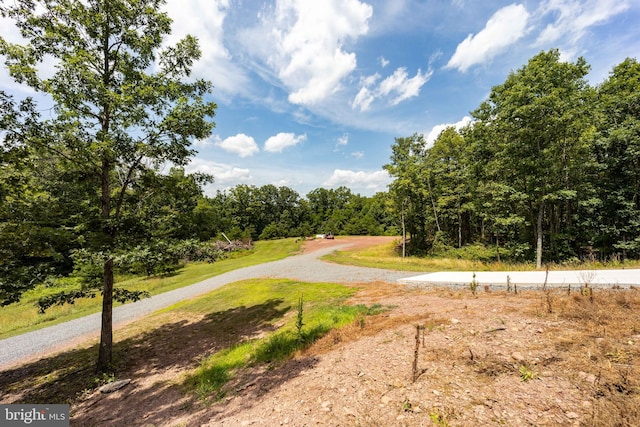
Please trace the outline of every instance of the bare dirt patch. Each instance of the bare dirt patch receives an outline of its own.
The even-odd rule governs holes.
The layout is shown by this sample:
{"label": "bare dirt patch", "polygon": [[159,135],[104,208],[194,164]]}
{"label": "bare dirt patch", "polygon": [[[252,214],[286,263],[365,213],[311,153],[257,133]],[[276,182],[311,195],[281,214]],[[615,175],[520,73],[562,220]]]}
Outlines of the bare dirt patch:
{"label": "bare dirt patch", "polygon": [[303,245],[303,253],[310,253],[320,249],[347,244],[349,245],[348,250],[357,250],[392,242],[398,240],[398,237],[386,236],[349,236],[347,237],[339,237],[335,239],[314,239],[305,241]]}
{"label": "bare dirt patch", "polygon": [[[247,329],[226,331],[217,318],[176,319],[128,345],[126,368],[117,374],[117,379],[132,378],[132,384],[108,396],[92,389],[72,398],[72,426],[187,426],[469,426],[473,425],[552,426],[640,426],[640,289],[597,291],[591,295],[563,292],[483,292],[473,295],[469,290],[424,290],[383,283],[362,283],[350,304],[387,305],[388,312],[360,320],[349,327],[334,331],[287,363],[238,372],[226,389],[226,397],[220,401],[203,401],[185,392],[181,384],[187,372],[197,366],[201,357],[230,344],[238,336],[258,336],[265,332],[250,320],[270,315],[268,306],[257,312],[233,314],[247,317]],[[35,399],[36,394],[7,392],[0,395],[1,402]],[[31,374],[47,368],[46,360],[29,367]],[[344,243],[339,240],[307,242],[315,246]],[[11,384],[2,378],[0,388],[8,391]],[[19,371],[12,371],[14,381]]]}

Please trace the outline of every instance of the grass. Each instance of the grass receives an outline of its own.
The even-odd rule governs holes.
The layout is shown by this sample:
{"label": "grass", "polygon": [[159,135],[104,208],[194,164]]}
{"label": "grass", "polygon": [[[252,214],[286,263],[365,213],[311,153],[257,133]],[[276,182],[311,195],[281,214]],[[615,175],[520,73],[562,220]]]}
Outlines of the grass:
{"label": "grass", "polygon": [[[201,358],[203,362],[185,377],[183,389],[204,398],[220,398],[224,386],[241,368],[277,364],[310,345],[329,331],[354,322],[363,316],[377,314],[386,310],[384,306],[344,305],[345,301],[357,292],[357,288],[331,283],[306,283],[285,279],[252,279],[229,284],[205,295],[168,307],[116,331],[114,350],[115,370],[113,377],[144,375],[151,366],[160,371],[170,366],[189,366],[194,359]],[[20,376],[15,372],[0,379],[0,388],[10,393],[20,392],[24,401],[65,403],[72,401],[109,380],[94,375],[93,369],[97,344],[89,347],[75,349],[20,368]],[[300,295],[304,295],[302,340],[296,328],[298,304]],[[214,355],[202,359],[216,349]],[[167,358],[157,358],[160,352]]]}
{"label": "grass", "polygon": [[[536,270],[535,263],[484,262],[476,260],[447,257],[420,257],[410,256],[403,258],[398,255],[398,249],[399,241],[362,249],[349,251],[339,251],[326,255],[322,259],[340,264],[404,271],[428,272],[445,271],[529,271]],[[604,263],[595,261],[589,262],[579,262],[549,265],[549,270],[557,270],[576,269],[581,270],[596,269],[640,268],[640,260],[623,262],[615,261]]]}
{"label": "grass", "polygon": [[[258,304],[270,301],[276,302],[272,308],[274,315],[260,324],[259,330],[253,330],[253,336],[247,336],[245,340],[237,342],[217,352],[202,362],[200,367],[190,374],[185,383],[188,389],[193,391],[202,398],[213,397],[214,401],[224,395],[223,387],[240,368],[276,364],[288,359],[297,352],[306,348],[330,331],[351,323],[368,314],[376,314],[385,309],[378,306],[369,308],[363,305],[343,305],[344,301],[356,292],[355,288],[329,283],[302,283],[284,279],[256,280],[237,282],[196,301],[181,303],[170,310],[185,310],[191,313],[197,312],[206,307],[214,307],[217,311]],[[299,305],[301,295],[305,296],[302,310]],[[303,326],[299,329],[300,313],[303,321]]]}
{"label": "grass", "polygon": [[[117,281],[117,285],[132,290],[146,290],[152,295],[158,294],[193,284],[211,277],[225,273],[232,270],[281,259],[299,252],[301,244],[296,238],[256,242],[254,248],[249,251],[231,254],[229,258],[211,264],[207,263],[199,263],[189,264],[179,270],[175,274],[163,277],[148,277],[121,278]],[[62,286],[48,287],[41,285],[25,293],[19,303],[0,308],[0,339],[3,339],[91,314],[101,310],[102,299],[99,297],[79,300],[72,304],[50,308],[45,314],[40,314],[34,304],[43,296],[49,295],[63,290],[76,289],[80,286],[74,280],[64,280]]]}

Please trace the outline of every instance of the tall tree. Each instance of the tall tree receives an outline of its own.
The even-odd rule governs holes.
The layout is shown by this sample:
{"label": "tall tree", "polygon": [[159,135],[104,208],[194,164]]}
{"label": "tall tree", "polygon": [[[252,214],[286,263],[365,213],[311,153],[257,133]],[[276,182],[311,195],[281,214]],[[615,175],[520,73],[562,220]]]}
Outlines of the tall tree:
{"label": "tall tree", "polygon": [[390,189],[398,215],[401,219],[402,227],[411,237],[409,244],[409,251],[413,253],[422,253],[426,252],[431,224],[435,224],[436,231],[440,231],[439,219],[432,184],[428,175],[424,173],[424,157],[426,153],[426,142],[423,135],[414,134],[413,136],[404,138],[396,138],[392,150],[391,163],[384,165],[383,168],[388,171],[389,175],[395,178],[391,185]]}
{"label": "tall tree", "polygon": [[610,255],[615,251],[624,255],[637,257],[640,253],[640,63],[634,59],[628,58],[615,67],[608,78],[598,89],[601,109],[601,122],[598,127],[595,150],[598,161],[602,165],[597,184],[601,191],[601,204],[600,230],[595,231],[598,236],[596,243],[603,255]]}
{"label": "tall tree", "polygon": [[[504,84],[494,87],[485,106],[480,109],[494,131],[493,135],[498,146],[497,155],[503,182],[526,196],[528,204],[527,218],[533,226],[531,231],[535,241],[537,266],[541,267],[543,252],[543,236],[545,232],[545,214],[564,205],[570,210],[578,194],[576,186],[586,151],[581,143],[581,136],[587,127],[590,106],[588,85],[585,78],[590,68],[584,59],[580,57],[575,63],[561,62],[559,50],[538,53],[524,67],[510,74]],[[564,212],[570,218],[571,213]]]}
{"label": "tall tree", "polygon": [[[470,162],[468,157],[469,145],[461,134],[453,127],[448,127],[438,137],[432,146],[427,150],[425,158],[425,172],[429,177],[437,203],[435,204],[441,221],[454,225],[447,228],[446,224],[441,224],[449,233],[449,238],[457,242],[457,246],[460,247],[469,240],[468,215],[473,208],[470,184]],[[463,232],[466,227],[466,232],[463,241]]]}
{"label": "tall tree", "polygon": [[[112,310],[114,286],[114,260],[112,255],[119,238],[126,239],[125,233],[120,233],[125,197],[128,190],[145,170],[166,162],[183,165],[193,153],[189,147],[193,138],[207,138],[214,125],[208,118],[214,115],[216,105],[203,99],[211,90],[211,84],[203,80],[187,80],[193,64],[200,56],[197,40],[189,35],[174,46],[162,47],[163,39],[171,31],[171,19],[160,10],[164,0],[16,0],[9,5],[0,6],[2,15],[13,19],[27,44],[12,44],[0,37],[0,54],[4,55],[9,72],[16,81],[47,95],[54,102],[54,113],[51,118],[39,121],[49,132],[24,138],[21,143],[38,147],[75,166],[94,185],[100,237],[92,243],[94,249],[104,253],[102,289],[103,299],[101,336],[97,367],[99,371],[109,371],[112,357]],[[49,77],[40,71],[43,60],[55,60],[55,74]]]}

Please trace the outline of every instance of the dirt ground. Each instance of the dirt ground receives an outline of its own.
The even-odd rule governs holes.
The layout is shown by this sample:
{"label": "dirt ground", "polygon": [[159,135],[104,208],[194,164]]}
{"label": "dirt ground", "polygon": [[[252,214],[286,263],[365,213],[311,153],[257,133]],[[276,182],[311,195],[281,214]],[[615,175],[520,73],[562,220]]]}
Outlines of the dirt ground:
{"label": "dirt ground", "polygon": [[[197,319],[183,319],[183,333],[190,332],[190,342],[201,342],[194,348],[183,346],[172,330],[147,346],[130,352],[127,371],[118,373],[118,379],[131,378],[131,384],[109,395],[89,389],[72,402],[72,425],[85,426],[491,426],[640,426],[640,371],[637,365],[640,355],[640,289],[572,293],[532,291],[517,293],[458,290],[425,290],[384,283],[354,285],[360,290],[349,303],[388,306],[389,310],[332,333],[287,363],[238,373],[226,389],[226,396],[221,402],[204,401],[185,393],[181,385],[187,371],[197,366],[200,358],[217,345],[210,338],[215,332],[197,330]],[[307,242],[305,251],[345,242],[341,239]],[[355,247],[378,244],[389,238],[364,238],[353,241]],[[4,394],[3,403],[12,400]]]}

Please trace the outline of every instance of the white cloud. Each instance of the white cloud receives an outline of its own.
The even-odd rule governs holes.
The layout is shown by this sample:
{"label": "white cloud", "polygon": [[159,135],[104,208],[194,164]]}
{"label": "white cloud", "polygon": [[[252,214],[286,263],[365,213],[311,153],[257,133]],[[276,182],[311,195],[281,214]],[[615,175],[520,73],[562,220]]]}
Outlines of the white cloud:
{"label": "white cloud", "polygon": [[221,139],[219,135],[215,134],[214,134],[203,140],[196,140],[193,142],[193,146],[197,148],[205,148],[220,144],[221,143]]}
{"label": "white cloud", "polygon": [[359,151],[351,153],[351,157],[352,156],[357,159],[359,159],[363,158],[365,154],[361,151]]}
{"label": "white cloud", "polygon": [[264,147],[265,151],[277,153],[282,152],[286,148],[297,145],[298,144],[304,142],[307,138],[306,134],[296,136],[294,133],[278,133],[278,134],[267,139]]}
{"label": "white cloud", "polygon": [[385,58],[382,56],[378,58],[382,67],[384,68],[391,62]]}
{"label": "white cloud", "polygon": [[380,83],[379,90],[380,94],[385,96],[395,92],[397,95],[391,102],[392,105],[396,105],[401,102],[409,98],[419,95],[420,89],[430,78],[433,72],[429,71],[423,74],[420,69],[415,76],[409,79],[406,68],[402,67],[396,70],[393,75],[388,77]]}
{"label": "white cloud", "polygon": [[230,53],[224,44],[224,36],[223,25],[230,5],[228,0],[192,0],[188,1],[176,0],[168,0],[165,8],[169,15],[173,19],[172,32],[165,42],[171,46],[188,34],[197,36],[202,53],[201,59],[193,66],[193,74],[197,77],[211,81],[216,89],[230,93],[242,93],[247,91],[249,80],[244,70],[235,63]]}
{"label": "white cloud", "polygon": [[592,26],[605,22],[611,17],[624,11],[630,7],[628,1],[612,0],[591,0],[584,2],[580,2],[573,0],[549,0],[541,6],[542,15],[551,14],[558,16],[555,22],[548,24],[539,35],[536,41],[536,45],[546,45],[555,43],[564,36],[568,35],[571,43],[575,43],[585,35],[587,29]]}
{"label": "white cloud", "polygon": [[396,105],[408,99],[419,95],[421,87],[431,78],[434,71],[430,70],[424,73],[419,69],[414,77],[409,78],[405,67],[401,67],[395,70],[393,74],[387,77],[379,83],[377,87],[373,87],[381,77],[378,73],[361,79],[361,88],[352,103],[352,108],[355,109],[359,108],[361,112],[369,110],[372,103],[377,99],[385,97],[394,96],[390,101],[390,105]]}
{"label": "white cloud", "polygon": [[342,136],[337,139],[337,145],[340,146],[344,146],[348,145],[349,141],[349,135],[347,134],[343,134]]}
{"label": "white cloud", "polygon": [[455,68],[462,72],[468,70],[471,66],[489,61],[525,35],[529,14],[523,5],[512,4],[497,11],[487,22],[483,30],[475,35],[470,35],[458,45],[454,54],[446,65],[447,68]]}
{"label": "white cloud", "polygon": [[346,40],[355,40],[360,36],[368,32],[368,21],[372,15],[373,11],[371,6],[358,0],[328,0],[318,1],[296,0],[277,0],[274,12],[260,14],[263,21],[260,28],[244,32],[243,42],[249,50],[263,59],[275,75],[289,91],[289,101],[295,104],[310,105],[320,101],[340,89],[341,81],[356,68],[356,53],[346,51],[344,45]]}
{"label": "white cloud", "polygon": [[227,151],[238,155],[243,158],[245,157],[249,157],[258,152],[259,152],[259,148],[252,136],[247,136],[245,133],[241,133],[227,138],[226,139],[215,142],[215,145]]}
{"label": "white cloud", "polygon": [[390,177],[386,171],[378,171],[370,172],[336,169],[328,180],[324,182],[324,185],[331,187],[346,186],[353,189],[361,188],[370,190],[383,191],[391,181]]}
{"label": "white cloud", "polygon": [[249,169],[232,166],[209,161],[199,158],[194,158],[185,169],[187,173],[193,173],[197,172],[209,174],[214,176],[216,186],[232,186],[242,182],[249,182],[253,178]]}
{"label": "white cloud", "polygon": [[370,87],[374,85],[381,76],[377,73],[370,76],[364,77],[360,79],[361,88],[359,92],[354,99],[352,103],[352,109],[360,108],[360,111],[365,111],[369,109],[371,104],[377,97],[375,90],[371,90]]}
{"label": "white cloud", "polygon": [[427,134],[425,138],[428,146],[431,146],[442,132],[446,129],[450,127],[454,127],[459,130],[468,125],[472,122],[472,118],[468,116],[464,116],[461,120],[455,123],[443,124],[439,124],[433,127]]}

